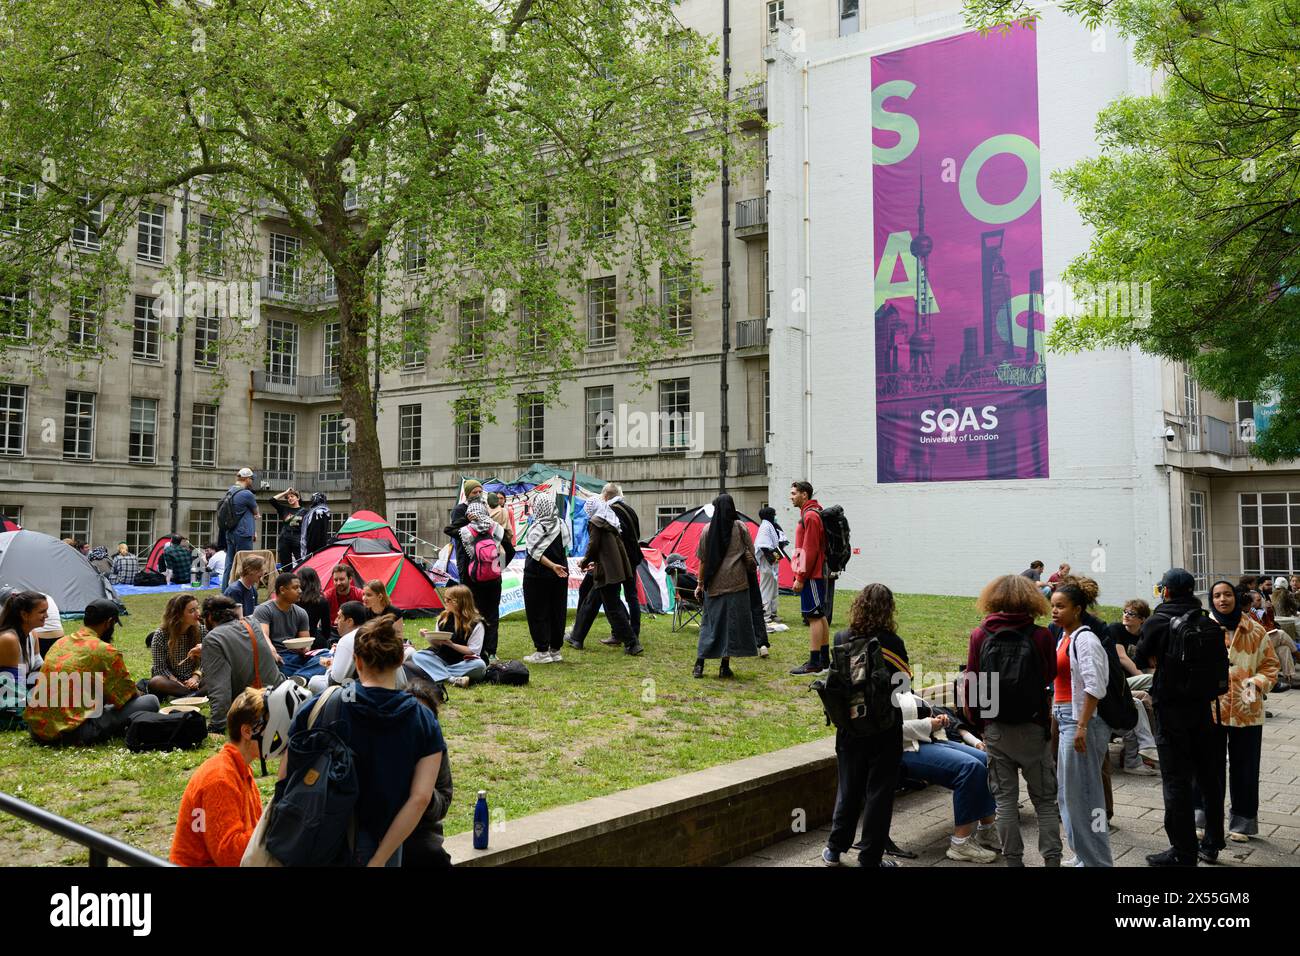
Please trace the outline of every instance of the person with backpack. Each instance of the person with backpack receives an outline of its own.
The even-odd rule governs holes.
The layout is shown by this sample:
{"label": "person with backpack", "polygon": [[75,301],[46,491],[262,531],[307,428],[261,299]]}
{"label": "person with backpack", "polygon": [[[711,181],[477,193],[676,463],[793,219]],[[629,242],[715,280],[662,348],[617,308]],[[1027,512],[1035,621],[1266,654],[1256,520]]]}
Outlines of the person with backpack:
{"label": "person with backpack", "polygon": [[1060,731],[1057,762],[1058,802],[1067,839],[1080,866],[1113,867],[1101,762],[1107,758],[1111,729],[1099,712],[1099,702],[1108,695],[1110,672],[1108,657],[1099,637],[1083,620],[1092,599],[1076,580],[1057,583],[1051,599],[1051,618],[1062,634],[1057,647],[1056,695],[1053,713]]}
{"label": "person with backpack", "polygon": [[[1034,622],[1050,612],[1048,602],[1033,582],[1017,574],[997,577],[982,589],[976,608],[986,617],[971,633],[966,668],[966,699],[962,703],[968,722],[981,729],[988,757],[989,784],[996,802],[995,821],[1006,865],[1022,868],[1024,850],[1019,813],[1020,777],[1022,773],[1037,817],[1039,850],[1046,867],[1060,867],[1062,851],[1056,773],[1050,738],[1050,688],[1056,677],[1056,657],[1051,633]],[[971,700],[970,688],[978,688],[977,699]]]}
{"label": "person with backpack", "polygon": [[[433,795],[418,825],[402,846],[402,868],[451,868],[451,859],[444,847],[443,822],[453,798],[453,784],[449,761],[449,752],[443,752]],[[436,721],[439,711],[440,693],[435,685],[425,681],[415,680],[408,684],[407,691],[431,712]]]}
{"label": "person with backpack", "polygon": [[[285,863],[296,862],[276,853],[280,838],[308,837],[313,845],[304,849],[312,854],[330,851],[336,846],[333,863],[377,867],[401,867],[404,843],[419,825],[434,792],[446,746],[436,718],[410,694],[396,689],[397,674],[404,662],[404,646],[388,615],[365,623],[356,633],[355,656],[358,678],[349,689],[327,690],[328,699],[314,698],[296,711],[290,727],[290,749],[281,766],[267,834],[267,849]],[[347,759],[331,761],[335,767],[350,763],[355,791],[341,785],[332,792],[353,803],[349,815],[326,808],[335,829],[303,834],[295,824],[294,806],[311,806],[297,801],[318,780],[311,735],[325,730],[342,744]],[[275,824],[279,813],[284,813],[282,829]],[[344,783],[332,774],[331,782]]]}
{"label": "person with backpack", "polygon": [[795,553],[792,561],[794,573],[793,589],[800,594],[802,616],[809,629],[810,656],[807,662],[791,671],[795,675],[818,674],[828,669],[830,663],[829,640],[829,611],[832,598],[833,579],[829,577],[825,563],[824,533],[821,504],[813,497],[813,487],[808,481],[796,481],[791,484],[790,501],[800,512],[795,539]]}
{"label": "person with backpack", "polygon": [[300,556],[304,558],[324,548],[329,542],[331,534],[330,525],[330,512],[327,502],[327,496],[321,492],[315,492],[311,498],[310,505],[302,515],[300,535],[298,548]]}
{"label": "person with backpack", "polygon": [[[1222,627],[1204,611],[1194,594],[1195,578],[1183,568],[1170,568],[1158,584],[1163,599],[1143,626],[1137,648],[1138,660],[1155,668],[1152,696],[1157,717],[1156,738],[1165,804],[1164,828],[1172,847],[1145,857],[1150,866],[1197,866],[1198,858],[1213,863],[1224,844],[1221,779],[1225,743],[1216,701],[1229,687],[1228,656]],[[1203,806],[1208,807],[1206,833],[1198,848],[1193,784],[1199,787]]]}
{"label": "person with backpack", "polygon": [[445,608],[438,620],[438,635],[423,628],[420,635],[430,641],[430,648],[418,651],[411,657],[411,663],[420,669],[429,680],[435,683],[447,682],[462,688],[485,679],[488,669],[482,653],[486,627],[469,588],[459,585],[444,589],[442,596]]}
{"label": "person with backpack", "polygon": [[209,732],[222,733],[226,728],[226,715],[234,698],[248,687],[274,689],[287,678],[279,670],[271,643],[251,620],[239,617],[237,605],[230,597],[214,596],[205,599],[200,610],[206,632],[202,642],[200,691],[209,698],[210,707]]}
{"label": "person with backpack", "polygon": [[856,596],[850,612],[849,627],[835,635],[834,659],[825,680],[812,685],[821,693],[828,720],[836,726],[835,746],[838,766],[838,784],[831,831],[821,858],[826,866],[840,866],[841,856],[851,848],[857,822],[862,819],[859,867],[897,867],[896,861],[883,859],[888,841],[895,789],[898,783],[903,747],[901,712],[894,698],[899,673],[909,681],[911,676],[905,645],[896,632],[894,596],[884,584],[871,583]]}
{"label": "person with backpack", "polygon": [[[1230,682],[1227,691],[1216,700],[1213,710],[1222,717],[1227,752],[1226,781],[1230,794],[1228,839],[1240,843],[1248,842],[1251,835],[1258,834],[1259,783],[1264,717],[1264,696],[1271,690],[1280,673],[1280,662],[1262,626],[1240,607],[1237,589],[1229,581],[1221,580],[1210,585],[1211,617],[1223,630],[1228,653]],[[1207,827],[1207,805],[1194,783],[1194,795],[1197,801],[1196,824],[1199,830]],[[1218,759],[1215,764],[1220,769],[1219,792],[1224,793],[1224,760]]]}
{"label": "person with backpack", "polygon": [[465,514],[466,524],[459,529],[458,536],[464,558],[463,565],[458,554],[457,565],[461,583],[469,588],[484,623],[485,637],[482,652],[486,663],[496,655],[499,624],[499,610],[502,588],[501,574],[513,556],[514,546],[507,530],[491,519],[487,506],[483,501],[475,499],[468,504]]}
{"label": "person with backpack", "polygon": [[238,472],[236,482],[232,484],[217,506],[216,521],[219,530],[218,547],[224,548],[226,557],[222,572],[221,589],[225,590],[229,583],[229,578],[236,554],[241,551],[252,550],[257,534],[258,510],[256,496],[252,490],[254,472],[245,466]]}
{"label": "person with backpack", "polygon": [[695,591],[696,599],[702,602],[703,610],[693,677],[702,678],[705,659],[721,659],[719,678],[734,677],[729,665],[731,656],[750,657],[758,655],[757,646],[767,638],[760,614],[756,615],[750,597],[750,583],[757,571],[753,541],[745,523],[739,519],[732,496],[724,493],[714,498],[711,522],[698,539],[696,553],[699,570],[699,582]]}
{"label": "person with backpack", "polygon": [[569,584],[568,553],[572,546],[568,525],[556,514],[554,497],[544,492],[533,501],[531,518],[525,538],[526,556],[523,573],[523,595],[527,620],[535,651],[523,659],[527,664],[562,662],[561,650],[568,604]]}

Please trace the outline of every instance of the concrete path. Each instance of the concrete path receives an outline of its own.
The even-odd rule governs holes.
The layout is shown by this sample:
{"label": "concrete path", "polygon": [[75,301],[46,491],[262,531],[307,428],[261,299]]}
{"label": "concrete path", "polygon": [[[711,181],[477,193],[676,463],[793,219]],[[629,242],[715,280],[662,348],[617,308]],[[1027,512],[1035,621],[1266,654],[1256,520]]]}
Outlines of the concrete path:
{"label": "concrete path", "polygon": [[[1259,835],[1244,845],[1230,842],[1219,858],[1221,866],[1300,866],[1300,689],[1268,697],[1267,707],[1275,716],[1265,724],[1261,765]],[[1169,847],[1163,828],[1163,802],[1159,776],[1134,776],[1116,770],[1112,775],[1115,810],[1111,825],[1112,850],[1116,866],[1145,866],[1145,855]],[[899,846],[919,854],[918,860],[899,860],[901,866],[951,866],[978,867],[982,864],[950,862],[945,855],[952,824],[950,791],[932,785],[923,791],[898,796],[890,834]],[[736,866],[821,866],[820,854],[830,830],[828,826],[793,837],[729,865]],[[1034,811],[1022,786],[1021,814],[1026,866],[1042,866],[1037,850],[1037,826]],[[844,862],[854,863],[854,854],[845,854]]]}

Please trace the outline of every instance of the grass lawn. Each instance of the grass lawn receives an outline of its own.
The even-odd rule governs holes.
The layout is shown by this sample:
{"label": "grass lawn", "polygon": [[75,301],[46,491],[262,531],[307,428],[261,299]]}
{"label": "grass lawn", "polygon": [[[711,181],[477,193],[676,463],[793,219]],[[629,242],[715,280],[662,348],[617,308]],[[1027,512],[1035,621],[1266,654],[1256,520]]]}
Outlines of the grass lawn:
{"label": "grass lawn", "polygon": [[[691,678],[698,629],[672,634],[670,616],[642,620],[643,655],[634,659],[597,643],[609,631],[601,618],[582,652],[565,647],[563,663],[533,666],[528,686],[509,687],[481,684],[462,691],[454,688],[439,721],[448,742],[456,795],[445,825],[449,835],[471,828],[475,791],[486,788],[495,824],[503,807],[505,822],[540,811],[816,739],[829,733],[816,695],[808,690],[811,678],[790,676],[788,670],[807,658],[807,631],[799,622],[797,598],[782,597],[780,610],[791,630],[772,636],[772,657],[735,660],[735,681],[718,681],[714,661],[701,681]],[[165,858],[168,852],[180,799],[191,771],[220,747],[215,737],[193,752],[132,754],[119,742],[83,749],[51,750],[35,746],[25,732],[0,733],[0,789]],[[967,635],[978,618],[971,598],[899,595],[899,627],[915,670],[954,671],[965,662]],[[0,844],[6,847],[3,864],[85,864],[86,850],[0,813]],[[148,675],[150,661],[143,637],[159,623],[167,594],[126,598],[130,612],[114,639],[135,677]],[[522,613],[502,620],[499,651],[503,658],[521,658],[533,650]],[[274,769],[259,782],[265,802],[274,783]],[[838,596],[836,620],[847,618],[848,595]],[[1118,610],[1103,607],[1099,616],[1116,621]],[[408,635],[425,622],[407,622]]]}

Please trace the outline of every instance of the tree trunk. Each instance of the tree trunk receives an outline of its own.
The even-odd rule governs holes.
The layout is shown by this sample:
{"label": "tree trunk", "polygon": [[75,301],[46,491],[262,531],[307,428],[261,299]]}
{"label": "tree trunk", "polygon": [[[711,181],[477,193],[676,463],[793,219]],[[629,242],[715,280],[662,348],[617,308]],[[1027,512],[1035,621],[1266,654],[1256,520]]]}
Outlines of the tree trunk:
{"label": "tree trunk", "polygon": [[340,269],[337,276],[339,297],[340,345],[340,377],[345,436],[352,435],[354,440],[349,449],[352,510],[368,509],[386,518],[386,493],[377,428],[373,417],[368,343],[372,308],[367,298],[362,274]]}

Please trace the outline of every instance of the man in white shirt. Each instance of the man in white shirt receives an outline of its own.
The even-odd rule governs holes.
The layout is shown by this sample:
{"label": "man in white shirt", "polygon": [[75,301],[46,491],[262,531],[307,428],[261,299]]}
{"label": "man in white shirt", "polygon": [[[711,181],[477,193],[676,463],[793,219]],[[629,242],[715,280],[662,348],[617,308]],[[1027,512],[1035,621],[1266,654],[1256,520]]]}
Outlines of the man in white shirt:
{"label": "man in white shirt", "polygon": [[207,573],[209,580],[214,576],[219,583],[223,579],[226,562],[226,553],[222,550],[218,550],[214,545],[210,544],[204,548],[207,559]]}

